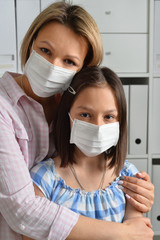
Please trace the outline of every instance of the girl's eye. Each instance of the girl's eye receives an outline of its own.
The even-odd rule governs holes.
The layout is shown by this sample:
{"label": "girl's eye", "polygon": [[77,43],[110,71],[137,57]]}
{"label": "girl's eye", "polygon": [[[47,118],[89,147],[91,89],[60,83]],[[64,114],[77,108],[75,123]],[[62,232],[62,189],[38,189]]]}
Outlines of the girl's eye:
{"label": "girl's eye", "polygon": [[80,116],[85,118],[89,118],[91,116],[87,113],[81,113]]}
{"label": "girl's eye", "polygon": [[74,65],[75,66],[76,65],[75,62],[71,61],[73,60],[67,59],[66,58],[65,62],[70,65]]}
{"label": "girl's eye", "polygon": [[52,54],[51,53],[47,48],[40,48],[40,50],[44,53],[48,55]]}

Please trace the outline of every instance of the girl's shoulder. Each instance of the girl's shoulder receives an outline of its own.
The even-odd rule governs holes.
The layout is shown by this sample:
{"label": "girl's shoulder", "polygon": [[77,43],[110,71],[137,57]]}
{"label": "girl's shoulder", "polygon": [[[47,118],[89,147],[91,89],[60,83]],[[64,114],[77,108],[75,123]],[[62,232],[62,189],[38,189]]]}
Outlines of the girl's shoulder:
{"label": "girl's shoulder", "polygon": [[52,178],[55,173],[55,168],[53,159],[49,158],[50,159],[44,160],[34,166],[30,171],[30,172],[32,179],[33,179],[38,176],[42,178],[46,178],[44,179],[48,180],[46,179],[52,176]]}
{"label": "girl's shoulder", "polygon": [[136,168],[134,164],[133,164],[127,160],[126,159],[124,166],[121,171],[120,174],[122,176],[133,176],[137,173],[139,172],[137,168]]}
{"label": "girl's shoulder", "polygon": [[43,192],[44,196],[50,199],[50,195],[52,191],[54,183],[55,178],[59,177],[56,175],[54,163],[53,159],[49,158],[49,159],[42,161],[36,165],[30,170],[30,174],[33,181],[36,186]]}

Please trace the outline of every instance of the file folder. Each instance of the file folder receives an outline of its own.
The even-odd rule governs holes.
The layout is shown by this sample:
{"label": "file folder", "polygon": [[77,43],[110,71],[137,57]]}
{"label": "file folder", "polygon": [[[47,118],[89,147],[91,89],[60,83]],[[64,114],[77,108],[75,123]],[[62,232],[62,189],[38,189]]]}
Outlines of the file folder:
{"label": "file folder", "polygon": [[130,85],[130,110],[129,114],[130,118],[129,131],[129,137],[128,141],[129,145],[129,154],[138,155],[142,154],[142,155],[147,153],[147,121],[148,115],[147,117],[148,111],[148,86],[146,85]]}
{"label": "file folder", "polygon": [[153,95],[152,102],[152,139],[151,144],[152,149],[151,149],[153,154],[160,154],[160,93],[160,78],[154,78],[153,81],[153,90],[152,97]]}
{"label": "file folder", "polygon": [[151,216],[151,220],[153,228],[155,235],[160,235],[160,159],[156,158],[158,159],[152,159],[152,177],[153,175],[152,181],[154,185],[155,189],[155,196],[154,203],[152,209]]}

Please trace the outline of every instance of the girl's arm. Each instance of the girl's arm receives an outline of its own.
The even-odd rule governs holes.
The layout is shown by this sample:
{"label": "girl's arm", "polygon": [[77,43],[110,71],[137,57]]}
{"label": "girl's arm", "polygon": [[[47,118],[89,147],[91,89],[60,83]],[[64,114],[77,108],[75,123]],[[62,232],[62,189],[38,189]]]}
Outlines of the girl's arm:
{"label": "girl's arm", "polygon": [[123,221],[134,218],[142,217],[143,215],[141,214],[143,213],[137,210],[131,205],[129,201],[128,202],[126,198],[126,206],[124,220]]}

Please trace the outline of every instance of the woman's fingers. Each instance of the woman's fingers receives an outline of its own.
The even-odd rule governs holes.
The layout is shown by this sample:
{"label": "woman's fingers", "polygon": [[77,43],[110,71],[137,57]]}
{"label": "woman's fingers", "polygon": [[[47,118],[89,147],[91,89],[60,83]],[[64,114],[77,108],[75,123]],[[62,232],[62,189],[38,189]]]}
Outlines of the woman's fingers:
{"label": "woman's fingers", "polygon": [[139,211],[145,213],[150,211],[152,206],[151,202],[146,198],[138,194],[131,192],[133,191],[127,190],[124,188],[123,191],[125,194],[127,199],[131,204],[134,207]]}
{"label": "woman's fingers", "polygon": [[139,178],[143,178],[143,180],[150,182],[150,178],[149,174],[145,173],[147,172],[141,171],[135,175]]}
{"label": "woman's fingers", "polygon": [[142,212],[146,212],[150,211],[153,204],[154,198],[154,187],[152,183],[150,182],[150,178],[148,174],[144,172],[141,172],[135,175],[144,179],[140,179],[136,177],[134,177],[124,176],[122,180],[119,182],[122,187],[123,185],[123,191],[126,195],[127,193],[127,197],[130,196],[129,200],[132,205],[138,210]]}
{"label": "woman's fingers", "polygon": [[135,177],[131,177],[125,176],[124,179],[119,181],[119,184],[123,186],[124,188],[128,189],[133,192],[141,195],[149,199],[149,200],[153,200],[154,198],[154,187],[152,183],[150,182],[148,182],[142,179],[139,179]]}

